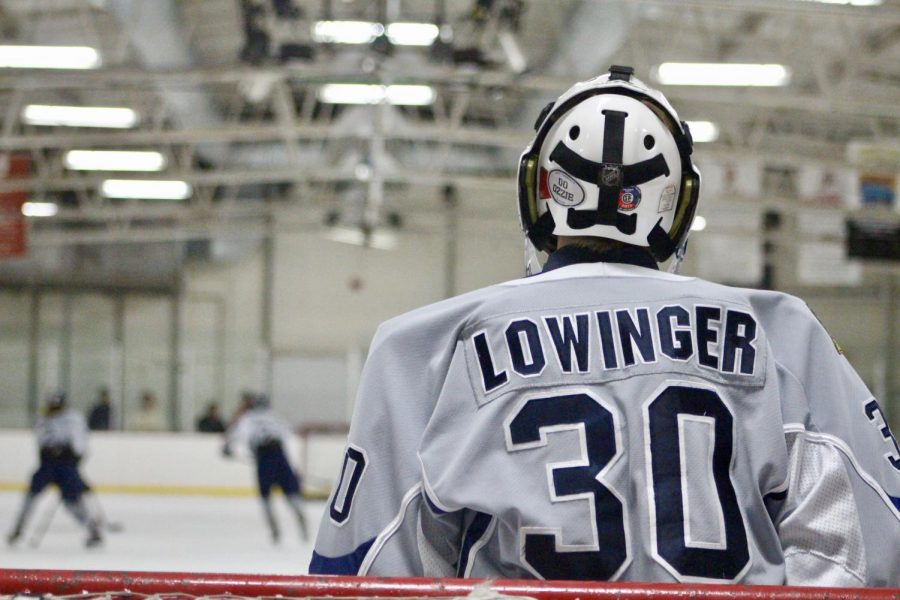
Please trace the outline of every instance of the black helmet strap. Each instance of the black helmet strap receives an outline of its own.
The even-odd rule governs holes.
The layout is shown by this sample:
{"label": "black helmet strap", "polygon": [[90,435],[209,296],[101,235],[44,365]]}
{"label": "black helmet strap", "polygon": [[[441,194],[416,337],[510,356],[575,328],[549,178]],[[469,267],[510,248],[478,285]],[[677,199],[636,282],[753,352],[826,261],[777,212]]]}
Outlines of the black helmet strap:
{"label": "black helmet strap", "polygon": [[619,213],[618,208],[619,195],[624,187],[639,185],[663,175],[668,176],[670,171],[664,156],[660,152],[650,159],[629,165],[623,165],[625,121],[629,113],[621,111],[605,110],[601,112],[605,117],[602,156],[603,162],[599,163],[583,158],[560,141],[554,148],[549,158],[571,175],[581,180],[593,183],[599,187],[598,205],[596,209],[586,210],[568,209],[567,224],[571,229],[584,229],[597,225],[612,225],[628,236],[636,231],[637,215]]}

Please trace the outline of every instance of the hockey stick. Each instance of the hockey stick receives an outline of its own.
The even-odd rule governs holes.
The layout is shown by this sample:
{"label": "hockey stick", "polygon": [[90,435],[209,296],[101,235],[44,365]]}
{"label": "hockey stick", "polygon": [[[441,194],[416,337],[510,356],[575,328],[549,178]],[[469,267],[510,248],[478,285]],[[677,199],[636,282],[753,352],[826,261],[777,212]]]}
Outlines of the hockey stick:
{"label": "hockey stick", "polygon": [[42,519],[32,534],[29,540],[29,545],[34,548],[39,547],[50,526],[53,519],[58,508],[62,502],[61,495],[55,499],[55,500],[50,509],[45,512]]}
{"label": "hockey stick", "polygon": [[121,522],[109,520],[96,494],[92,492],[87,492],[94,513],[97,517],[97,520],[100,527],[112,533],[117,533],[124,530],[124,526]]}

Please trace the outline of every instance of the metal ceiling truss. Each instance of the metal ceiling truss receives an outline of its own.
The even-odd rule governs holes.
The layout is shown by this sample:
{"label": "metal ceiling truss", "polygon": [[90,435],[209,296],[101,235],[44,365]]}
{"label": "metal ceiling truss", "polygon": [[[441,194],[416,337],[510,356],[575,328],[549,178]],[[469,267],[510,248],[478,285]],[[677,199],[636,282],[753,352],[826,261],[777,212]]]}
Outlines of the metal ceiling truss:
{"label": "metal ceiling truss", "polygon": [[[30,178],[0,181],[0,193],[21,190],[40,198],[66,198],[58,217],[41,224],[42,231],[56,223],[128,221],[159,210],[152,202],[111,202],[96,193],[100,182],[112,175],[75,173],[63,169],[60,156],[70,149],[157,149],[169,157],[169,170],[158,174],[114,174],[123,179],[183,179],[194,186],[195,196],[178,210],[190,215],[261,194],[290,205],[316,185],[336,195],[338,186],[363,185],[378,197],[385,185],[437,187],[449,184],[504,194],[512,192],[516,154],[532,136],[523,108],[553,98],[572,83],[570,73],[545,73],[543,65],[553,65],[554,55],[534,54],[534,47],[562,53],[565,39],[593,25],[578,20],[580,1],[552,3],[562,16],[543,3],[507,0],[399,1],[366,3],[348,3],[296,1],[297,14],[279,16],[270,0],[236,3],[221,15],[203,0],[170,0],[190,46],[165,66],[142,66],[139,14],[128,12],[149,4],[115,0],[98,4],[73,0],[54,3],[11,2],[0,15],[0,24],[27,41],[52,22],[80,22],[82,39],[96,41],[109,65],[99,70],[74,72],[8,71],[0,73],[0,151],[31,153],[36,170]],[[628,36],[615,56],[592,57],[598,63],[631,60],[647,80],[649,68],[662,60],[721,60],[780,59],[794,66],[796,84],[784,89],[669,88],[664,91],[686,119],[714,117],[723,131],[718,143],[699,148],[698,156],[773,157],[792,165],[812,161],[845,167],[845,143],[857,136],[897,137],[900,126],[897,60],[900,49],[900,8],[895,0],[868,9],[786,0],[640,0],[621,5],[628,15]],[[321,17],[345,18],[354,11],[369,19],[434,21],[452,26],[457,50],[465,43],[487,62],[478,68],[435,59],[429,50],[321,46],[313,59],[276,63],[269,54],[253,65],[242,64],[233,50],[245,42],[240,19],[240,6],[261,7],[261,25],[275,42],[308,43],[309,23]],[[45,129],[22,124],[21,107],[36,103],[121,104],[137,107],[145,117],[138,129],[119,131]],[[355,109],[323,104],[316,99],[320,85],[331,82],[412,83],[434,86],[437,98],[432,106]],[[198,126],[173,113],[171,94],[201,93],[215,115]],[[501,62],[504,35],[523,49],[530,63],[526,72],[516,72],[509,60]],[[378,156],[364,181],[346,157],[357,156],[369,161]],[[346,123],[351,110],[368,111],[370,123],[361,127],[358,116]],[[219,41],[197,37],[219,30]],[[224,211],[216,218],[233,219],[237,213]],[[479,160],[464,160],[474,152]]]}

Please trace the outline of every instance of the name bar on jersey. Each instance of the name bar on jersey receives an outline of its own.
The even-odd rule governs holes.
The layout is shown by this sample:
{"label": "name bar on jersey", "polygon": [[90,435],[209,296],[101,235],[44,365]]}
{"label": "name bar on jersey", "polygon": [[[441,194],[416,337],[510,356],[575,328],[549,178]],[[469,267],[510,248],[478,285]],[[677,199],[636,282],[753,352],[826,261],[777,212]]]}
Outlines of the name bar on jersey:
{"label": "name bar on jersey", "polygon": [[515,377],[526,379],[540,376],[552,360],[562,374],[584,374],[621,371],[640,365],[657,365],[662,362],[687,363],[700,369],[726,376],[751,377],[757,373],[758,343],[758,324],[751,314],[741,310],[712,305],[694,305],[668,304],[654,309],[645,307],[604,310],[561,315],[553,314],[518,318],[509,321],[502,333],[487,328],[476,331],[469,341],[477,363],[477,370],[484,394],[489,394],[507,385]]}

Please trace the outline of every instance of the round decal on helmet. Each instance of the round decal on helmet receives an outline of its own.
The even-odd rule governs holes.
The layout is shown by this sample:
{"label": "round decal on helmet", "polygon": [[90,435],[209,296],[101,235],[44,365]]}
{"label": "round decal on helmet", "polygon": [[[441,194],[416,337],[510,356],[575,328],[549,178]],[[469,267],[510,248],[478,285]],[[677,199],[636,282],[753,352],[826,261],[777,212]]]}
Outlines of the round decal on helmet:
{"label": "round decal on helmet", "polygon": [[641,190],[636,186],[630,186],[622,189],[620,192],[618,199],[618,208],[620,211],[627,212],[633,211],[640,204],[641,198]]}
{"label": "round decal on helmet", "polygon": [[578,182],[561,170],[553,170],[549,173],[548,180],[549,191],[556,203],[562,206],[569,207],[577,206],[583,202],[585,198],[585,192]]}

